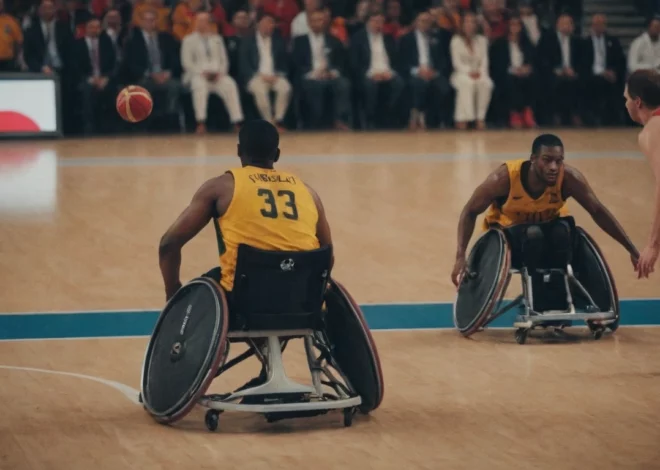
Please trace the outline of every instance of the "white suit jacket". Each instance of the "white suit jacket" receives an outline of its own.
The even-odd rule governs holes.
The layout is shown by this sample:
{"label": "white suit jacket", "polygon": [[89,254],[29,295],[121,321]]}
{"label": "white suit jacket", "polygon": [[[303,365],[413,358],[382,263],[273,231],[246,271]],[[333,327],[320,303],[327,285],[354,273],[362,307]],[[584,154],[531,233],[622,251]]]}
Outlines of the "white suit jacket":
{"label": "white suit jacket", "polygon": [[203,36],[198,32],[194,32],[184,37],[182,42],[181,53],[181,61],[183,69],[183,75],[182,80],[184,84],[189,84],[194,76],[198,76],[205,72],[215,72],[224,75],[228,75],[229,65],[229,60],[224,41],[220,35],[214,34],[206,36],[208,44],[208,51],[206,49]]}

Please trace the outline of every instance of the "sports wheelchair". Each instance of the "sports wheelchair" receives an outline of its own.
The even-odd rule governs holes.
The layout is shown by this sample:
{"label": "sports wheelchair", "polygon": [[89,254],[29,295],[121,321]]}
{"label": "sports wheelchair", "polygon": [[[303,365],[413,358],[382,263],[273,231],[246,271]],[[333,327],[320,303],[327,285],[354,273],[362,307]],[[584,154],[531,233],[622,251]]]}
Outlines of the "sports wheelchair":
{"label": "sports wheelchair", "polygon": [[[205,423],[210,432],[217,430],[220,413],[227,411],[254,412],[264,415],[268,422],[324,414],[332,410],[343,410],[343,425],[350,426],[357,410],[365,414],[377,409],[383,398],[383,379],[377,349],[361,310],[342,285],[330,276],[331,248],[301,252],[264,251],[246,245],[239,245],[233,290],[226,293],[216,280],[205,276],[191,280],[171,298],[159,316],[145,354],[141,383],[141,400],[146,411],[159,423],[171,424],[182,419],[198,404],[206,408]],[[215,377],[255,355],[262,365],[261,375],[231,393],[205,395]],[[282,359],[282,353],[290,339],[303,339],[312,385],[294,382],[286,374]],[[227,362],[230,344],[247,343],[248,350]]]}
{"label": "sports wheelchair", "polygon": [[[483,329],[497,318],[517,306],[522,312],[516,316],[514,323],[516,342],[524,345],[530,331],[536,328],[555,327],[558,332],[574,321],[585,321],[595,340],[600,339],[607,328],[613,332],[619,327],[619,300],[613,276],[600,250],[594,240],[580,227],[574,227],[572,261],[563,269],[535,269],[533,273],[523,265],[518,269],[512,269],[510,241],[504,230],[498,227],[491,227],[477,240],[468,257],[466,271],[460,283],[453,308],[454,325],[466,338]],[[513,274],[520,274],[522,283],[522,294],[508,304],[502,301]]]}

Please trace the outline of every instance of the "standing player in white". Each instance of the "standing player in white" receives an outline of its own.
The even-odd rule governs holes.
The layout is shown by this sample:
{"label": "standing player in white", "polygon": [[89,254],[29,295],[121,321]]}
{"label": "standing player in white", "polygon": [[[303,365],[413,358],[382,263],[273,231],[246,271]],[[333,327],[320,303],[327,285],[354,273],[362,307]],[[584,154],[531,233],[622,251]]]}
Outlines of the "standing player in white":
{"label": "standing player in white", "polygon": [[656,181],[654,201],[653,221],[650,235],[645,248],[641,252],[636,270],[639,278],[647,278],[652,273],[660,251],[660,74],[653,70],[638,70],[631,74],[627,82],[624,94],[626,101],[626,107],[631,119],[644,126],[638,138],[639,145],[649,162]]}

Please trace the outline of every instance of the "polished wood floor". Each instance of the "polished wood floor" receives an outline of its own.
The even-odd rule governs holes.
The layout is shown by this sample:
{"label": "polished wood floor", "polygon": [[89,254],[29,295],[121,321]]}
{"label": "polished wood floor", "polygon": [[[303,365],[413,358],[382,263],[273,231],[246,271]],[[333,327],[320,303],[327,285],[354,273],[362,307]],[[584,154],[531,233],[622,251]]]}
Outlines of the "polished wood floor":
{"label": "polished wood floor", "polygon": [[[217,435],[206,432],[199,410],[174,429],[157,425],[129,397],[105,383],[42,371],[66,372],[110,380],[137,390],[146,338],[0,342],[0,469],[143,469],[200,468],[287,469],[310,465],[323,469],[660,469],[660,361],[660,330],[627,327],[602,341],[536,342],[520,347],[504,329],[466,341],[452,331],[376,332],[385,375],[386,389],[384,405],[368,418],[358,418],[351,429],[342,428],[340,415],[272,424],[252,415],[223,415]],[[157,241],[203,181],[235,165],[236,136],[182,137],[15,143],[0,143],[0,313],[161,308],[164,298],[157,259]],[[536,132],[414,133],[359,134],[284,134],[280,165],[299,174],[321,194],[336,242],[336,275],[360,302],[453,301],[454,289],[449,279],[454,257],[458,213],[476,185],[503,160],[527,155]],[[557,131],[566,144],[567,162],[581,169],[597,193],[639,246],[644,244],[650,225],[653,178],[636,147],[637,129],[590,131]],[[660,278],[637,281],[626,252],[598,229],[584,211],[570,203],[579,223],[600,243],[613,270],[622,298],[660,298]],[[184,250],[183,280],[196,276],[217,262],[212,230],[208,228]],[[257,372],[256,362],[216,381],[213,389],[239,385]],[[288,348],[287,367],[294,377],[304,377],[302,355]]]}

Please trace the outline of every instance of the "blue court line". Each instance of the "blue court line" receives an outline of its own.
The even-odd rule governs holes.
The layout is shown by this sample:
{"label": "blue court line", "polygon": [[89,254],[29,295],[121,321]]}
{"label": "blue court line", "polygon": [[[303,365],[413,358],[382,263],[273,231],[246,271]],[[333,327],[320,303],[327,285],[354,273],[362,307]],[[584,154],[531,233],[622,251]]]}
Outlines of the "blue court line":
{"label": "blue court line", "polygon": [[[508,160],[514,158],[529,158],[529,153],[510,153],[495,153],[481,154],[477,153],[389,154],[368,154],[358,155],[354,154],[292,155],[285,155],[281,161],[286,165],[308,165],[350,163],[398,163],[421,162],[444,162],[460,160]],[[129,167],[184,166],[234,165],[238,163],[237,157],[229,155],[215,155],[209,156],[131,157],[94,157],[58,158],[58,167]],[[642,159],[641,153],[633,151],[597,152],[573,152],[567,151],[568,159]]]}
{"label": "blue court line", "polygon": [[[0,315],[0,340],[53,339],[123,337],[149,336],[160,312],[153,311],[110,311],[102,312],[10,314]],[[363,305],[362,308],[371,329],[380,330],[453,329],[452,303],[412,303],[410,304],[380,304]],[[660,325],[660,299],[621,300],[621,326]],[[509,312],[492,323],[491,327],[511,327],[515,312]]]}

